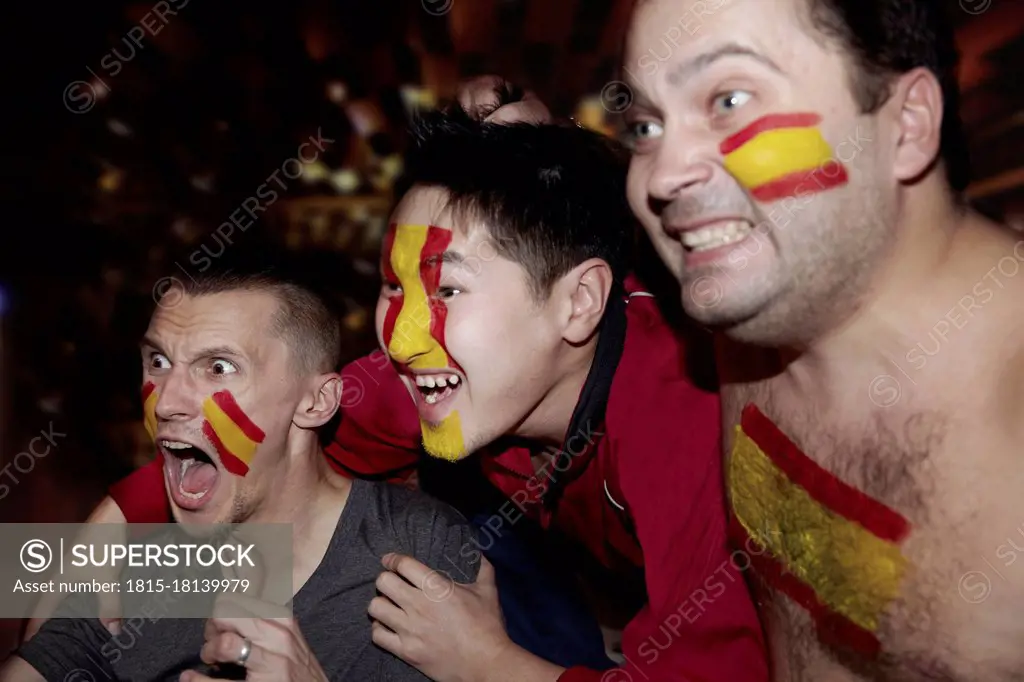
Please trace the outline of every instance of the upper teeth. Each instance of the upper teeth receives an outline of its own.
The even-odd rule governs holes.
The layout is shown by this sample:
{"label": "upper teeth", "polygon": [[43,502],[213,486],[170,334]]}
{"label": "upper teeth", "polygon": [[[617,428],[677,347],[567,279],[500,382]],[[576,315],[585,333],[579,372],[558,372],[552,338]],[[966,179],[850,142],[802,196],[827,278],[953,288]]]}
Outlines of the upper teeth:
{"label": "upper teeth", "polygon": [[750,233],[752,228],[748,222],[742,221],[732,221],[685,232],[681,236],[682,242],[685,247],[697,251],[707,250],[740,241]]}
{"label": "upper teeth", "polygon": [[415,379],[417,386],[431,388],[443,388],[449,385],[453,386],[457,384],[459,380],[458,375],[452,374],[440,374],[436,375],[417,375]]}
{"label": "upper teeth", "polygon": [[190,444],[176,441],[165,440],[161,440],[160,443],[163,447],[170,449],[184,449],[192,447]]}

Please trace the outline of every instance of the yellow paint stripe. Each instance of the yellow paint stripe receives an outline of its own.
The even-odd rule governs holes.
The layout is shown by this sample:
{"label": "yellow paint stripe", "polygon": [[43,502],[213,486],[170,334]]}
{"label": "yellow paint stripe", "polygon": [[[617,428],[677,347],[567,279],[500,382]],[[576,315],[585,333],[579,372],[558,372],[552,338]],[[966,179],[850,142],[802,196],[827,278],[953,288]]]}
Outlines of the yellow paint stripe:
{"label": "yellow paint stripe", "polygon": [[760,133],[751,140],[726,156],[724,162],[726,169],[746,187],[753,188],[796,172],[812,170],[821,166],[833,158],[833,152],[817,128],[784,128]]}
{"label": "yellow paint stripe", "polygon": [[389,353],[397,359],[414,358],[410,366],[414,369],[435,369],[449,366],[448,357],[440,343],[430,335],[431,317],[427,294],[421,278],[421,253],[427,239],[428,225],[397,225],[391,256],[391,265],[403,289],[403,304],[395,322],[394,331],[389,346]]}
{"label": "yellow paint stripe", "polygon": [[204,400],[203,407],[204,416],[211,425],[221,442],[229,451],[248,465],[254,456],[258,444],[250,439],[245,434],[231,418],[214,402],[212,398],[208,397]]}
{"label": "yellow paint stripe", "polygon": [[144,404],[144,425],[151,439],[155,439],[155,435],[157,430],[157,420],[155,412],[158,399],[158,392],[154,389],[147,398]]}
{"label": "yellow paint stripe", "polygon": [[453,411],[438,425],[429,424],[421,421],[424,449],[432,456],[450,461],[456,461],[467,455],[462,433],[460,417],[458,411]]}
{"label": "yellow paint stripe", "polygon": [[899,594],[899,588],[908,567],[899,547],[872,534],[861,525],[846,519],[818,503],[801,487],[792,482],[738,426],[729,468],[729,491],[734,513],[749,535],[767,548],[794,575],[813,588],[822,602],[864,629],[874,632],[885,609]]}

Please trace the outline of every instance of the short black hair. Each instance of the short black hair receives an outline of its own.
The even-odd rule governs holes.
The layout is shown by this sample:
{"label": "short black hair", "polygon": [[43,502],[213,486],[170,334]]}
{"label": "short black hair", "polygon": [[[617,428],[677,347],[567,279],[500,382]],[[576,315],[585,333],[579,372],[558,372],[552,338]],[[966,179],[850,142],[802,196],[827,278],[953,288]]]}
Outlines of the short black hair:
{"label": "short black hair", "polygon": [[339,317],[327,300],[299,275],[291,273],[286,266],[251,260],[235,259],[215,266],[203,272],[191,272],[188,277],[173,279],[157,301],[158,306],[169,296],[185,295],[194,297],[239,291],[260,292],[273,296],[278,303],[278,308],[272,316],[270,332],[289,345],[296,370],[304,375],[338,371],[341,352],[341,334]]}
{"label": "short black hair", "polygon": [[[456,214],[481,220],[494,240],[497,253],[525,267],[532,291],[537,300],[545,300],[554,283],[577,265],[594,257],[608,262],[617,283],[623,280],[630,266],[635,223],[626,199],[625,183],[629,160],[625,149],[614,140],[573,123],[486,123],[474,119],[459,107],[422,113],[412,125],[413,143],[407,157],[404,186],[436,186],[448,191],[448,205]],[[511,86],[498,89],[498,106],[521,99],[522,93]]]}
{"label": "short black hair", "polygon": [[956,48],[954,30],[947,13],[939,0],[807,0],[812,26],[826,37],[838,42],[851,60],[851,89],[863,113],[874,113],[890,98],[892,81],[901,74],[923,66],[933,73],[941,84],[944,104],[940,153],[951,188],[959,195],[966,187],[970,178],[969,155],[960,112],[960,93],[957,78],[959,56]]}

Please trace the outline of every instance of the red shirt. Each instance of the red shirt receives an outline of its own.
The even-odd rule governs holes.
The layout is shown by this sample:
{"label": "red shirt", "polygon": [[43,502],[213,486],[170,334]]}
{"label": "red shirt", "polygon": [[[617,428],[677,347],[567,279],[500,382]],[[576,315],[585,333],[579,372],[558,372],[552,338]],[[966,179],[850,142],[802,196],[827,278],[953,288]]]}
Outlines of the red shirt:
{"label": "red shirt", "polygon": [[[623,651],[627,661],[618,675],[576,667],[563,673],[559,682],[627,680],[659,682],[762,682],[769,679],[763,636],[751,596],[738,569],[732,562],[727,538],[718,395],[698,389],[686,376],[682,339],[663,320],[652,296],[634,289],[627,302],[612,300],[595,359],[562,450],[552,466],[536,474],[529,449],[521,446],[480,458],[487,478],[511,500],[501,515],[512,524],[521,512],[574,538],[604,565],[614,570],[643,568],[648,602],[623,631]],[[413,471],[420,452],[418,413],[389,361],[379,352],[350,364],[343,371],[343,416],[334,442],[325,449],[336,469],[349,474],[401,480]],[[110,491],[130,522],[165,521],[167,514],[158,462],[115,485]]]}

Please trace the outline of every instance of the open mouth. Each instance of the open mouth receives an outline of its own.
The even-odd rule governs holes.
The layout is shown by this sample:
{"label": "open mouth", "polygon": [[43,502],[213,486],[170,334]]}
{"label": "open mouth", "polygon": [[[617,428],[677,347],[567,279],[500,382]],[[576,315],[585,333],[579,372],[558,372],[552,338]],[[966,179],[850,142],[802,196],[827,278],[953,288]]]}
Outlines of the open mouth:
{"label": "open mouth", "polygon": [[420,373],[409,375],[415,387],[417,407],[422,418],[431,422],[439,421],[452,403],[455,396],[464,384],[461,377],[454,372],[443,372]]}
{"label": "open mouth", "polygon": [[204,449],[187,442],[168,439],[158,439],[158,444],[165,459],[165,470],[171,494],[176,505],[184,509],[195,510],[199,509],[207,503],[218,483],[220,474],[215,460]]}

